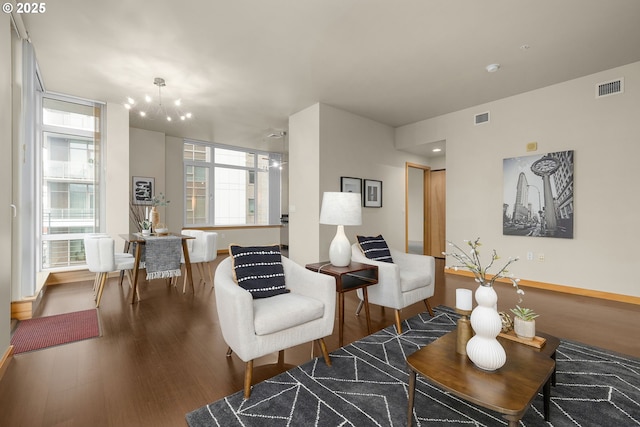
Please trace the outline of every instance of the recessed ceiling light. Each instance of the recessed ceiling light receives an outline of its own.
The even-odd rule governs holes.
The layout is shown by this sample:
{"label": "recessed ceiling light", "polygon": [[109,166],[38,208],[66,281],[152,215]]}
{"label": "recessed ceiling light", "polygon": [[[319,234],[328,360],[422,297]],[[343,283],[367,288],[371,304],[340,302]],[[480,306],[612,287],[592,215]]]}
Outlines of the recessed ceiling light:
{"label": "recessed ceiling light", "polygon": [[443,150],[440,148],[435,148],[431,151],[436,152],[440,152]]}
{"label": "recessed ceiling light", "polygon": [[500,64],[491,64],[486,66],[486,70],[491,73],[495,72],[500,68]]}
{"label": "recessed ceiling light", "polygon": [[521,51],[522,50],[526,50],[525,51],[529,49],[530,49],[530,45],[526,44],[524,44],[520,46]]}

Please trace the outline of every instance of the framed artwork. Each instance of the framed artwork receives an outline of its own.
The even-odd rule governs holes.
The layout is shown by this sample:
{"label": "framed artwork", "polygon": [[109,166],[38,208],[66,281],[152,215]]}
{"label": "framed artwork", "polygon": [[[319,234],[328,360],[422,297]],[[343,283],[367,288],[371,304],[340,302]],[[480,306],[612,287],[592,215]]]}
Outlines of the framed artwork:
{"label": "framed artwork", "polygon": [[574,150],[503,159],[503,235],[511,235],[532,237],[573,238],[574,206]]}
{"label": "framed artwork", "polygon": [[346,177],[340,177],[341,185],[341,192],[345,192],[360,193],[362,192],[362,181],[360,178]]}
{"label": "framed artwork", "polygon": [[363,194],[364,198],[364,207],[374,207],[378,208],[382,207],[382,181],[365,179],[364,182],[364,190]]}
{"label": "framed artwork", "polygon": [[137,205],[152,205],[152,200],[154,195],[155,187],[155,179],[152,177],[138,177],[134,176],[132,179],[132,204]]}

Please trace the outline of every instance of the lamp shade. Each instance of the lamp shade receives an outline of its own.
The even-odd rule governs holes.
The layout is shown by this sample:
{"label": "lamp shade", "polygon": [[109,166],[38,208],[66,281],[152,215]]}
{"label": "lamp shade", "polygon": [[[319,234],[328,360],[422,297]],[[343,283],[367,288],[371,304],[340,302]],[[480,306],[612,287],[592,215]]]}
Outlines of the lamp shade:
{"label": "lamp shade", "polygon": [[361,196],[359,193],[337,192],[324,192],[323,197],[320,215],[320,223],[328,225],[338,225],[353,226],[362,224]]}

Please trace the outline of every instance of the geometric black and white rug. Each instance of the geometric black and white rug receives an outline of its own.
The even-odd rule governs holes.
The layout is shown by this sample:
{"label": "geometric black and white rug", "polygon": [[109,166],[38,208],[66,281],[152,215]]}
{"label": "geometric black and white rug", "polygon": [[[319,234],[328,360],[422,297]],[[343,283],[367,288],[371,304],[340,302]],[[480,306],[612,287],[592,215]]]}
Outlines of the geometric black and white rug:
{"label": "geometric black and white rug", "polygon": [[[448,307],[437,307],[433,318],[426,312],[404,321],[402,335],[396,335],[393,325],[331,353],[332,367],[327,367],[322,358],[317,358],[254,386],[249,400],[244,400],[241,391],[191,412],[185,416],[190,427],[225,426],[401,426],[407,425],[408,381],[407,356],[446,333],[454,329],[458,315]],[[640,360],[562,339],[557,352],[557,383],[551,390],[550,424],[544,421],[542,393],[538,395],[521,421],[521,426],[640,426]],[[425,382],[418,374],[416,389],[413,422],[416,426],[451,425],[493,426],[508,424],[499,414],[466,402]]]}

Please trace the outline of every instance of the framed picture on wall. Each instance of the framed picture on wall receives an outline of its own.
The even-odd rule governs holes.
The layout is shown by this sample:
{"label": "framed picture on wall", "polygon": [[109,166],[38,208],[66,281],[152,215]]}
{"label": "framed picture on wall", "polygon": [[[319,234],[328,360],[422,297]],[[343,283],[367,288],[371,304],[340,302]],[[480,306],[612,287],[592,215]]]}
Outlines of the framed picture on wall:
{"label": "framed picture on wall", "polygon": [[152,205],[153,198],[155,189],[155,179],[152,177],[138,177],[134,176],[132,179],[132,203],[135,205]]}
{"label": "framed picture on wall", "polygon": [[362,181],[360,178],[346,177],[341,177],[341,192],[345,192],[360,193],[362,192]]}
{"label": "framed picture on wall", "polygon": [[375,207],[379,208],[382,207],[382,181],[365,179],[364,182],[364,190],[363,194],[364,198],[364,207]]}
{"label": "framed picture on wall", "polygon": [[503,235],[573,239],[574,201],[574,150],[564,151],[503,159],[503,207],[502,211]]}

